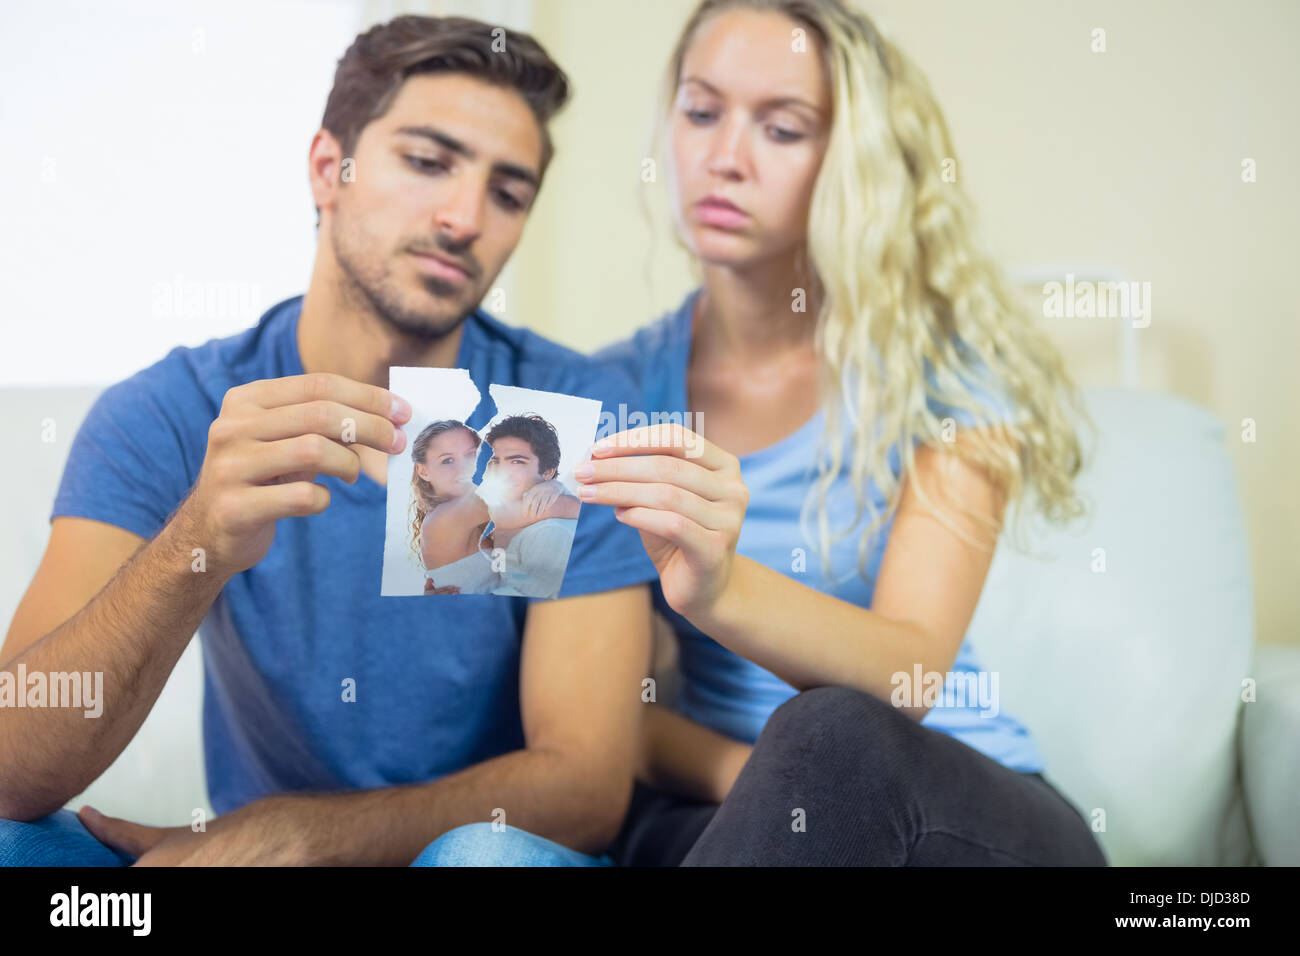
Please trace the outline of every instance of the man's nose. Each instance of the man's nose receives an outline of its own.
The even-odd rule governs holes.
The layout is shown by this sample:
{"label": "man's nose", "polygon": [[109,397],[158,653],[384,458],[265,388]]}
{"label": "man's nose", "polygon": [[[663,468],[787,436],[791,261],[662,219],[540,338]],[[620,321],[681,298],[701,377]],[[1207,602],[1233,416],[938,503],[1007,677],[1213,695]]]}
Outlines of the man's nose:
{"label": "man's nose", "polygon": [[486,185],[464,177],[454,188],[438,211],[435,221],[439,231],[447,240],[459,245],[469,244],[481,234],[486,192]]}

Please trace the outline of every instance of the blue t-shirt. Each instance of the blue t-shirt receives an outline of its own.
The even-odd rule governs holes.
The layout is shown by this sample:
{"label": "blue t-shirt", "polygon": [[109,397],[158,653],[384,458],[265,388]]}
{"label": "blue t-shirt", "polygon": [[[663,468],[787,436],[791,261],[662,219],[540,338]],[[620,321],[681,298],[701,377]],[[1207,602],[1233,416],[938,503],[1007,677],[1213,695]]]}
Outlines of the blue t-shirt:
{"label": "blue t-shirt", "polygon": [[[858,542],[867,525],[866,517],[831,548],[831,577],[826,576],[814,544],[804,540],[799,517],[809,484],[815,479],[817,446],[826,426],[821,409],[803,426],[775,444],[738,459],[750,497],[737,548],[738,553],[811,587],[869,610],[892,519],[888,519],[871,539],[865,567],[868,580],[858,573]],[[653,586],[655,606],[677,633],[682,684],[677,707],[684,715],[719,732],[752,744],[774,710],[797,692],[791,685],[714,641],[669,607],[657,580]],[[646,414],[688,412],[687,379],[695,304],[699,289],[687,296],[678,309],[637,331],[632,337],[601,350],[596,357],[626,369],[640,386],[643,403],[635,407]],[[926,712],[922,725],[947,733],[1013,769],[1028,772],[1044,770],[1043,760],[1026,728],[1003,709],[983,706],[975,695],[957,691],[960,682],[973,690],[981,670],[969,642],[963,641],[951,670],[951,695]],[[833,533],[844,528],[856,514],[848,466],[849,437],[845,436],[844,468],[828,495],[828,522]],[[963,377],[986,402],[993,417],[1010,413],[1012,406],[995,393]],[[929,398],[929,406],[938,416],[951,415],[960,424],[973,424],[975,416]],[[873,481],[869,490],[878,511],[884,511],[885,499]],[[890,448],[889,460],[895,476],[901,472],[897,444]],[[985,689],[992,690],[991,677],[985,677]],[[793,551],[801,543],[803,558]]]}
{"label": "blue t-shirt", "polygon": [[[521,641],[529,598],[486,595],[380,597],[387,490],[363,472],[354,485],[324,474],[317,479],[331,491],[331,505],[320,515],[280,519],[268,555],[228,582],[199,626],[205,668],[203,714],[205,757],[211,804],[220,814],[277,791],[365,788],[431,780],[525,745],[518,694]],[[303,373],[297,338],[301,296],[276,304],[249,330],[193,348],[177,347],[160,361],[102,392],[74,439],[51,516],[72,515],[108,522],[149,539],[161,529],[196,480],[205,455],[208,427],[219,413],[225,391],[242,383]],[[496,383],[578,395],[615,407],[631,397],[631,384],[619,372],[522,329],[509,327],[480,310],[466,320],[456,365],[467,369],[485,400],[467,422],[479,430],[494,414],[487,385]],[[657,576],[635,530],[618,522],[609,507],[582,506],[560,598],[647,582]],[[355,702],[344,701],[343,683],[355,680]]]}

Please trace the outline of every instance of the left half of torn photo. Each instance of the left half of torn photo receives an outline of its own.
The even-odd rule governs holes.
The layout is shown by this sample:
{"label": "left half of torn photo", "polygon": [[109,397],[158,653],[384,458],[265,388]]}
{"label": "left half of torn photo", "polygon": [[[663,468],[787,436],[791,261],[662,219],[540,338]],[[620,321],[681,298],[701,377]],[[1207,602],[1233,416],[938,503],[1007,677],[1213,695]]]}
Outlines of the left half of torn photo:
{"label": "left half of torn photo", "polygon": [[[391,367],[388,388],[410,401],[414,413],[405,425],[407,452],[389,457],[382,596],[442,596],[467,594],[556,598],[567,570],[580,507],[573,467],[587,460],[600,423],[601,402],[569,395],[496,384],[487,385],[492,407],[481,409],[483,397],[466,369]],[[469,423],[492,411],[488,422],[477,430]]]}

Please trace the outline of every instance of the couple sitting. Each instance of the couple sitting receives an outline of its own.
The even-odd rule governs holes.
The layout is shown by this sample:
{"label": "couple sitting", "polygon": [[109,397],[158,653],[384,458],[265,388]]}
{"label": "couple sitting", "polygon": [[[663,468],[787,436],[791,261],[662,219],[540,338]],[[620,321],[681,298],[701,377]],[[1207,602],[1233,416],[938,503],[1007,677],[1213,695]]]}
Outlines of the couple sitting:
{"label": "couple sitting", "polygon": [[547,598],[558,595],[576,528],[580,503],[557,479],[561,448],[554,427],[538,415],[512,415],[501,420],[489,431],[487,441],[492,451],[481,487],[473,483],[482,438],[473,429],[459,421],[436,421],[423,428],[412,444],[413,471],[412,478],[412,547],[426,569],[426,594],[490,594]]}
{"label": "couple sitting", "polygon": [[[890,703],[899,675],[979,673],[967,635],[1007,504],[1031,492],[1052,517],[1075,513],[1079,446],[1065,403],[1077,396],[1056,351],[970,236],[964,192],[946,173],[955,151],[922,73],[847,0],[704,0],[668,52],[660,127],[679,236],[700,266],[701,283],[670,313],[598,356],[582,356],[479,309],[518,242],[554,151],[546,126],[570,94],[564,73],[531,37],[470,20],[400,17],[362,34],[342,57],[308,165],[320,236],[307,294],[276,305],[245,333],[174,352],[101,395],[76,436],[54,505],[49,548],[0,648],[5,669],[105,672],[106,704],[98,721],[60,708],[0,710],[0,769],[1,838],[0,863],[432,864],[495,863],[1095,864],[1105,860],[1081,813],[1049,783],[1031,733],[1003,708]],[[610,435],[574,473],[583,503],[558,601],[499,595],[436,602],[380,598],[388,455],[404,453],[410,404],[384,387],[390,366],[465,368],[473,378],[707,421],[707,434]],[[204,750],[214,819],[200,832],[62,809],[122,752],[198,626],[205,660]],[[425,517],[457,516],[453,534],[429,533],[435,588],[494,520],[493,545],[510,549],[530,524],[506,513],[557,466],[527,434],[488,436],[499,470],[520,469],[500,512],[468,496],[464,463],[478,448],[466,430],[446,429],[447,456],[413,448],[433,492]],[[649,670],[656,615],[677,643],[681,688],[673,704],[657,698]],[[193,573],[193,548],[205,549],[206,573]]]}

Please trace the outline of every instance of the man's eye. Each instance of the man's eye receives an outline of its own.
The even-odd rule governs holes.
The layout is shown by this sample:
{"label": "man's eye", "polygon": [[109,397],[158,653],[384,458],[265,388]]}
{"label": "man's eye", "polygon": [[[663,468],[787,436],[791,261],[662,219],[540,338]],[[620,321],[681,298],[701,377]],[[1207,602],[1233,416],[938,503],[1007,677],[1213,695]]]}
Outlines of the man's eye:
{"label": "man's eye", "polygon": [[411,155],[406,155],[405,158],[409,164],[422,171],[443,171],[448,167],[440,160],[431,158]]}
{"label": "man's eye", "polygon": [[508,191],[503,189],[499,189],[495,191],[499,202],[508,210],[515,211],[523,209],[524,203]]}

